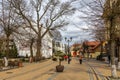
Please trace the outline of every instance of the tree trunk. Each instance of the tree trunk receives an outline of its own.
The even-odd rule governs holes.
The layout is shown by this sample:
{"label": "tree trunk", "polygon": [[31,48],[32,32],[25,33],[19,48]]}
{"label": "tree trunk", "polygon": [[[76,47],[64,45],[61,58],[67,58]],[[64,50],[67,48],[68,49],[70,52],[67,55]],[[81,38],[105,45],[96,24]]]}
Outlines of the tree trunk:
{"label": "tree trunk", "polygon": [[113,77],[117,77],[116,67],[115,62],[115,41],[113,40],[111,40],[111,50],[110,48],[111,52],[111,76]]}
{"label": "tree trunk", "polygon": [[30,45],[30,56],[33,57],[33,52],[32,45]]}
{"label": "tree trunk", "polygon": [[[37,49],[36,56],[37,58],[41,58],[41,44],[42,46],[41,40],[42,42],[41,37],[41,28],[39,22],[40,22],[39,18],[40,14],[39,16],[39,10],[36,10],[37,18],[37,26],[38,30],[37,43]],[[37,7],[36,9],[38,9]]]}
{"label": "tree trunk", "polygon": [[120,44],[118,47],[118,70],[120,70]]}
{"label": "tree trunk", "polygon": [[100,53],[102,56],[103,52],[103,41],[100,40],[101,44],[101,53]]}
{"label": "tree trunk", "polygon": [[115,78],[117,77],[117,74],[115,62],[115,26],[112,24],[114,23],[113,18],[114,20],[113,16],[111,16],[109,22],[110,20],[110,26],[109,24],[110,29],[109,33],[111,34],[109,34],[110,38],[110,45],[111,59],[111,76]]}
{"label": "tree trunk", "polygon": [[37,48],[36,57],[41,58],[42,54],[41,55],[41,50],[42,46],[40,45],[42,45],[41,40],[41,38],[38,38],[37,43]]}
{"label": "tree trunk", "polygon": [[88,48],[86,54],[87,52],[87,59],[89,62],[89,59],[90,53]]}
{"label": "tree trunk", "polygon": [[9,43],[10,39],[9,41],[9,36],[7,36],[6,41],[6,53],[5,53],[7,58],[9,58]]}
{"label": "tree trunk", "polygon": [[34,40],[31,39],[30,48],[30,55],[33,59],[33,51],[32,47],[33,47]]}
{"label": "tree trunk", "polygon": [[61,60],[59,60],[59,65],[61,65]]}

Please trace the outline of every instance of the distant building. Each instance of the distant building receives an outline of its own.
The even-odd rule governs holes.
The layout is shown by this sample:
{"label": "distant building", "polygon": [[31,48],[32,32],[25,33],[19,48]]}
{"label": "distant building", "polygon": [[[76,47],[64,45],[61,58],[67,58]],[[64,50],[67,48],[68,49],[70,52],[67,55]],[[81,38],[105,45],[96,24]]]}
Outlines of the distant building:
{"label": "distant building", "polygon": [[60,41],[55,41],[54,39],[53,44],[53,53],[56,53],[58,51],[63,51],[61,52],[66,53],[66,44],[65,44]]}
{"label": "distant building", "polygon": [[100,47],[101,44],[100,41],[88,41],[84,43],[86,44],[85,45],[89,46],[88,47],[88,51],[89,53],[93,53],[97,51],[98,52],[100,52],[100,48],[97,47]]}
{"label": "distant building", "polygon": [[85,53],[86,53],[93,56],[95,59],[99,54],[100,56],[101,50],[102,49],[103,50],[102,53],[105,53],[105,49],[104,42],[101,43],[100,41],[85,41],[82,46],[82,49],[87,48],[85,49]]}
{"label": "distant building", "polygon": [[71,55],[75,57],[76,56],[80,54],[82,49],[82,45],[78,43],[76,43],[72,45],[70,49],[71,53]]}

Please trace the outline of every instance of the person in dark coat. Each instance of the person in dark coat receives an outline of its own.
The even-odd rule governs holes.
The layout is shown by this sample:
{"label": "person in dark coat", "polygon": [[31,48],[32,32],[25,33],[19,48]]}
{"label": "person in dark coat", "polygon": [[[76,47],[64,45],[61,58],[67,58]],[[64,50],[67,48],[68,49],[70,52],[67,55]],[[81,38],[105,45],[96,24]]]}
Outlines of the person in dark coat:
{"label": "person in dark coat", "polygon": [[109,64],[111,61],[111,55],[109,53],[108,58]]}
{"label": "person in dark coat", "polygon": [[68,64],[70,64],[71,58],[72,57],[68,56]]}
{"label": "person in dark coat", "polygon": [[81,55],[79,55],[79,63],[82,64],[82,60],[83,56]]}

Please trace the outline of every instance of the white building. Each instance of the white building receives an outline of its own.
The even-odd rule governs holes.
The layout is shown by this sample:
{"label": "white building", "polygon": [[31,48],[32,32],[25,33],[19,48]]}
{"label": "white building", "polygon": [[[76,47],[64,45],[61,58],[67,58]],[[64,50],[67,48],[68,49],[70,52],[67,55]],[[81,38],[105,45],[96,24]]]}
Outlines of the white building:
{"label": "white building", "polygon": [[[55,47],[57,47],[55,48],[64,52],[65,51],[64,46],[60,41],[61,40],[61,36],[60,32],[55,30],[56,31],[52,31],[47,33],[46,34],[42,39],[42,47],[41,51],[42,55],[43,56],[47,58],[52,56],[53,52],[53,47],[54,49],[53,42],[54,44],[53,40],[57,40],[58,41],[59,39],[59,42],[60,45],[57,45],[56,43],[57,43],[58,43],[58,42],[57,42],[55,42],[56,45]],[[29,38],[26,39],[22,41],[17,42],[16,45],[17,43],[17,45],[19,56],[26,56],[26,55],[30,56],[30,45]],[[37,43],[34,43],[33,48],[33,56],[37,55],[36,54],[37,49],[35,44]],[[29,33],[31,34],[31,32],[34,36],[35,38],[35,33],[32,33],[32,31],[29,29],[25,30],[29,32],[27,33]],[[43,32],[45,31],[44,27],[43,30],[42,28]],[[20,42],[21,42],[23,43],[21,44]]]}
{"label": "white building", "polygon": [[[24,24],[23,27],[19,28],[19,33],[25,34],[22,36],[19,35],[20,36],[12,36],[12,39],[14,39],[15,43],[16,44],[19,56],[26,56],[26,55],[30,56],[30,39],[32,35],[36,38],[35,35],[36,35],[34,31],[33,31],[29,28],[26,27],[26,24],[24,28]],[[53,53],[53,39],[55,38],[59,39],[57,38],[61,38],[60,32],[58,31],[54,31],[53,33],[55,34],[50,34],[49,32],[47,33],[46,34],[43,38],[42,41],[42,48],[41,51],[43,52],[41,52],[44,57],[51,57]],[[60,45],[56,47],[59,51],[60,50],[64,52],[63,46],[64,45],[59,42]],[[37,55],[36,54],[37,49],[35,44],[37,43],[34,43],[33,48],[33,56]],[[42,28],[42,31],[45,31],[45,28]],[[36,30],[37,32],[37,28],[35,23]],[[19,34],[15,34],[17,35]],[[34,23],[33,24],[34,26]]]}
{"label": "white building", "polygon": [[66,45],[60,41],[59,42],[57,41],[55,42],[54,43],[54,47],[55,51],[63,51],[61,52],[66,53]]}
{"label": "white building", "polygon": [[[52,56],[52,37],[47,33],[44,37],[42,41],[42,49],[41,50],[43,51],[41,52],[43,56],[47,58],[48,57]],[[19,56],[26,56],[26,55],[30,56],[30,50],[29,43],[26,42],[28,41],[20,41],[24,43],[17,42],[17,45]],[[36,54],[37,48],[36,50],[36,46],[34,43],[33,48],[33,56],[37,55]]]}
{"label": "white building", "polygon": [[48,32],[44,37],[42,41],[42,55],[45,57],[51,57],[53,52],[52,47],[53,47],[52,44],[52,37]]}

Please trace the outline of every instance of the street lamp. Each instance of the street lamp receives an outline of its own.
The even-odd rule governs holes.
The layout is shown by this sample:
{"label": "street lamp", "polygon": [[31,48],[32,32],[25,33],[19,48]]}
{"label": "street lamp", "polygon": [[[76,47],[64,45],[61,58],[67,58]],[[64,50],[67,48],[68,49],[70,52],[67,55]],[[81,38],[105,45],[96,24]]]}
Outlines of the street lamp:
{"label": "street lamp", "polygon": [[69,48],[69,44],[72,40],[72,37],[69,38],[65,37],[65,41],[68,42],[68,63],[69,65],[71,60],[70,55]]}

